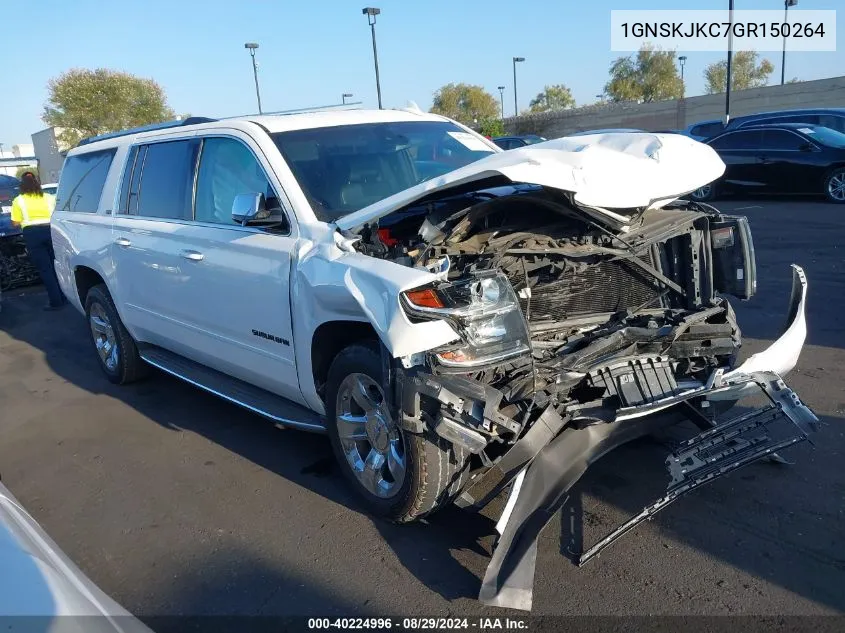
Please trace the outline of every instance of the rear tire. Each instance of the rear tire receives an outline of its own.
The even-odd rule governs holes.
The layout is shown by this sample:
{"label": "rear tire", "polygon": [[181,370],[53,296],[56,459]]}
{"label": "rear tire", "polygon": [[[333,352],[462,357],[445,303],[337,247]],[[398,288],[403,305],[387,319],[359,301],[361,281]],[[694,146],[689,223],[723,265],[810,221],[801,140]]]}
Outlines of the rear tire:
{"label": "rear tire", "polygon": [[845,168],[838,168],[833,170],[825,177],[824,184],[824,192],[828,201],[837,204],[845,204]]}
{"label": "rear tire", "polygon": [[122,323],[110,294],[104,284],[99,284],[90,289],[85,299],[85,310],[93,346],[101,367],[109,381],[116,384],[127,384],[145,377],[149,371],[148,365],[141,359],[135,342]]}
{"label": "rear tire", "polygon": [[341,351],[333,361],[327,378],[326,401],[329,437],[341,470],[372,513],[399,523],[411,522],[433,512],[452,500],[464,485],[469,469],[469,452],[444,440],[428,429],[423,434],[414,434],[400,428],[391,415],[385,397],[381,356],[375,344],[354,344]]}

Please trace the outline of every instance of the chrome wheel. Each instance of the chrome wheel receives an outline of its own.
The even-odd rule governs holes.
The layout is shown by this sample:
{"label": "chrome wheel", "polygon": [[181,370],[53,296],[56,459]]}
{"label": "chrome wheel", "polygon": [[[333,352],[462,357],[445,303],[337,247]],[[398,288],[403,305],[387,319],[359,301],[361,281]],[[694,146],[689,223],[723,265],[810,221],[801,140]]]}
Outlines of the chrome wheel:
{"label": "chrome wheel", "polygon": [[367,491],[380,498],[389,498],[398,492],[402,485],[406,472],[406,456],[403,435],[390,414],[381,386],[366,374],[354,373],[347,376],[339,386],[336,403],[336,424],[343,453],[356,478]]}
{"label": "chrome wheel", "polygon": [[93,303],[90,308],[89,313],[89,323],[95,346],[102,362],[108,371],[113,372],[117,370],[119,359],[119,354],[113,327],[103,307],[98,303]]}
{"label": "chrome wheel", "polygon": [[696,190],[691,194],[694,199],[700,200],[704,200],[709,199],[712,193],[712,185],[706,185]]}
{"label": "chrome wheel", "polygon": [[828,182],[828,193],[831,198],[839,202],[845,202],[845,171],[839,171],[831,176]]}

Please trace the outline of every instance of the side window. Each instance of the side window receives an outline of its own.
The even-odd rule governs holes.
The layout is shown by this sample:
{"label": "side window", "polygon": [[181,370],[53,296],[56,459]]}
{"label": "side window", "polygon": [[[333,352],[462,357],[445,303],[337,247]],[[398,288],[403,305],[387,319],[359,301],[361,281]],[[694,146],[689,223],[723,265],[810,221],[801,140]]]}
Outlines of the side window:
{"label": "side window", "polygon": [[802,138],[793,133],[781,130],[767,130],[764,135],[764,148],[770,150],[793,151],[798,151],[803,144],[807,143]]}
{"label": "side window", "polygon": [[763,131],[741,131],[725,135],[717,139],[711,146],[718,150],[743,150],[758,149],[763,146]]}
{"label": "side window", "polygon": [[[199,144],[196,140],[181,140],[151,144],[147,146],[140,177],[140,184],[137,195],[137,203],[130,200],[130,210],[137,205],[137,215],[147,217],[186,220],[192,220],[193,198],[193,178]],[[132,193],[130,184],[130,198]]]}
{"label": "side window", "polygon": [[832,115],[821,115],[819,118],[820,125],[840,132],[845,133],[845,117]]}
{"label": "side window", "polygon": [[105,182],[116,150],[111,149],[75,155],[67,158],[62,169],[56,202],[56,210],[63,211],[93,213],[97,211]]}
{"label": "side window", "polygon": [[208,137],[203,142],[197,181],[195,221],[232,225],[232,203],[237,195],[251,193],[263,193],[267,199],[267,207],[280,207],[279,202],[264,171],[250,149],[243,143],[235,139],[222,137]]}

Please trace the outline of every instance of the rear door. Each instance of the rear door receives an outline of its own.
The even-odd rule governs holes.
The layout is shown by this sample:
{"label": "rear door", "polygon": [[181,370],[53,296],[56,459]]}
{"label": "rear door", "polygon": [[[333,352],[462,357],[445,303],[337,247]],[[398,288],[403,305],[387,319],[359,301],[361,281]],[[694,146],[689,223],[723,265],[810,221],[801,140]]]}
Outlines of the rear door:
{"label": "rear door", "polygon": [[132,148],[123,176],[118,204],[113,216],[112,258],[117,282],[116,287],[123,309],[122,318],[138,340],[178,351],[185,339],[184,324],[177,318],[178,310],[177,304],[182,288],[190,281],[180,256],[182,235],[192,219],[193,191],[193,177],[199,149],[199,140],[187,138],[148,143]]}
{"label": "rear door", "polygon": [[763,190],[764,184],[759,157],[759,153],[763,145],[763,132],[759,130],[744,130],[727,133],[713,140],[710,144],[719,154],[726,166],[722,181],[729,184],[731,188],[740,188],[748,190]]}

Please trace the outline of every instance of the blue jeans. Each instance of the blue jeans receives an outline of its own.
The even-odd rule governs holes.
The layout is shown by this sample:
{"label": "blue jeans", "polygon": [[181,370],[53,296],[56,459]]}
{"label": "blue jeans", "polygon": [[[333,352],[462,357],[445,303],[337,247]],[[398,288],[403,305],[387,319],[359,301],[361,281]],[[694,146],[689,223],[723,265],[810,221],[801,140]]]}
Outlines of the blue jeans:
{"label": "blue jeans", "polygon": [[49,223],[27,227],[23,229],[22,233],[29,257],[38,272],[47,291],[50,305],[56,307],[62,305],[66,300],[60,288],[54,267],[54,254]]}

